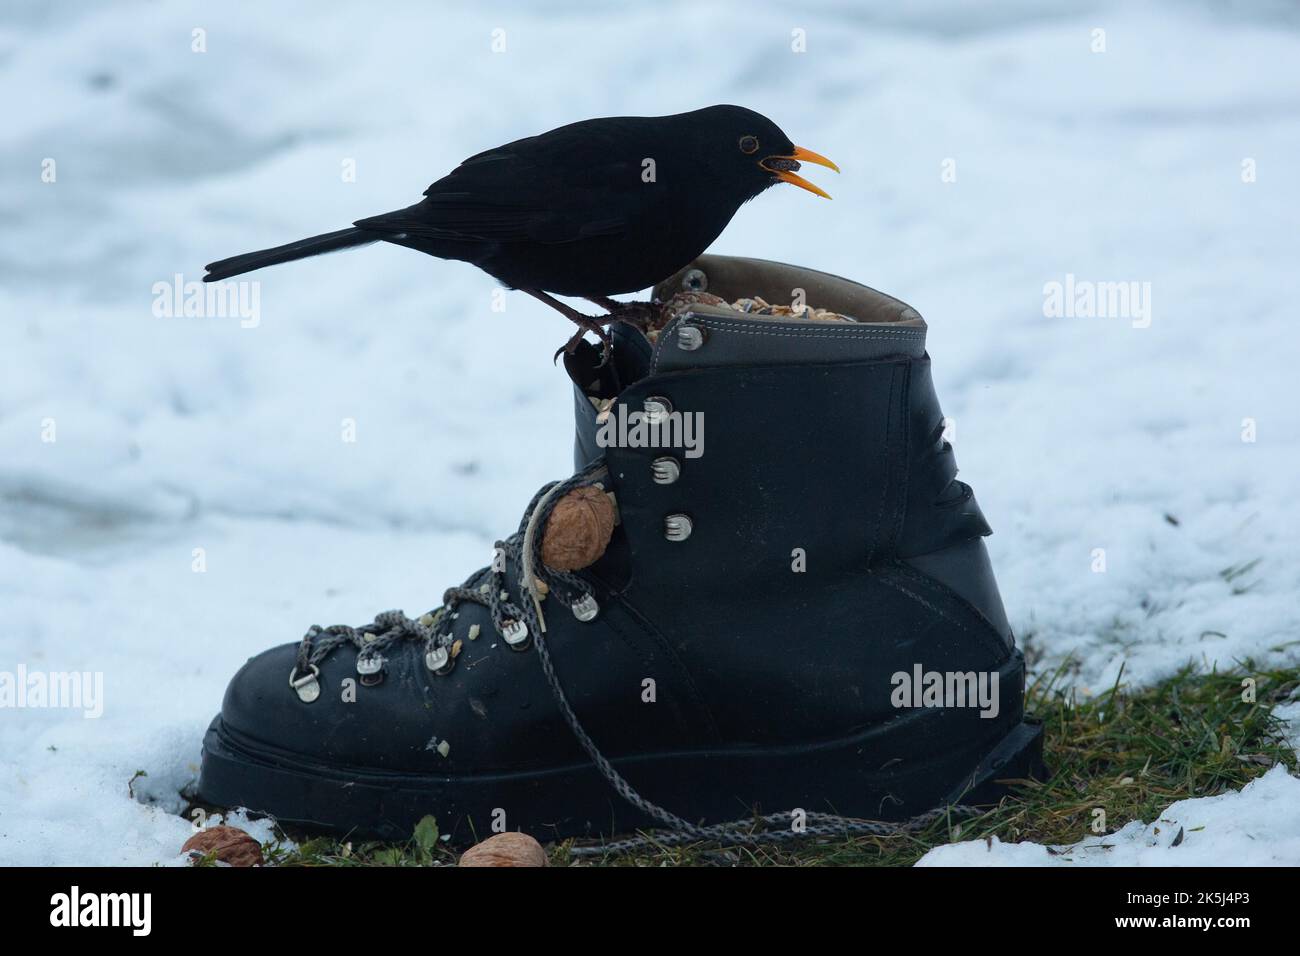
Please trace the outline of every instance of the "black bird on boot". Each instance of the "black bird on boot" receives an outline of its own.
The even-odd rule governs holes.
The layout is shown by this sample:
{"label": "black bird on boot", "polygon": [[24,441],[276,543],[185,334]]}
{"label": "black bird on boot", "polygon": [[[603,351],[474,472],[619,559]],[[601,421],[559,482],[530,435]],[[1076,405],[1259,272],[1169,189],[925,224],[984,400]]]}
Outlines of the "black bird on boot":
{"label": "black bird on boot", "polygon": [[[826,193],[797,174],[801,161],[839,169],[827,158],[795,145],[770,119],[742,107],[722,105],[670,116],[598,118],[571,124],[474,155],[426,190],[424,200],[410,207],[354,222],[353,227],[210,263],[203,281],[220,280],[275,264],[379,241],[406,246],[436,257],[471,262],[509,287],[522,290],[555,308],[580,327],[565,349],[571,352],[586,330],[594,331],[608,346],[607,322],[644,319],[644,304],[617,302],[609,297],[649,287],[699,256],[719,236],[741,205],[778,182],[788,182],[830,199]],[[604,319],[587,316],[553,298],[552,294],[585,298],[611,313]]]}

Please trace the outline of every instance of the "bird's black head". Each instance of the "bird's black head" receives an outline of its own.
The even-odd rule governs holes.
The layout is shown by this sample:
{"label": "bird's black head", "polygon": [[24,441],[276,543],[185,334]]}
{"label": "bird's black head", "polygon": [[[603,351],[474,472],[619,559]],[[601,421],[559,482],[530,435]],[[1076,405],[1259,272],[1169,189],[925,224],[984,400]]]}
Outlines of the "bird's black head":
{"label": "bird's black head", "polygon": [[748,200],[778,182],[787,182],[829,199],[827,193],[797,174],[803,161],[840,171],[834,163],[819,154],[795,145],[777,125],[761,114],[739,106],[719,105],[684,114],[692,118],[696,131],[693,136],[698,157],[718,182],[724,182],[739,195],[740,201]]}

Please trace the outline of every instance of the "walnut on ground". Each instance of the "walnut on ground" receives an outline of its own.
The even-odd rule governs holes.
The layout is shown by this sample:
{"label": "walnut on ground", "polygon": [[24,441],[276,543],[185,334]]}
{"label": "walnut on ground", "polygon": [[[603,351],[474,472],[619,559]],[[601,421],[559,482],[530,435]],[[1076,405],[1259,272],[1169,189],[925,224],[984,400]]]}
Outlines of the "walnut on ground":
{"label": "walnut on ground", "polygon": [[469,848],[460,858],[458,865],[462,867],[544,867],[549,865],[545,851],[533,837],[518,832],[508,832],[495,835]]}
{"label": "walnut on ground", "polygon": [[198,852],[205,855],[214,853],[217,860],[235,867],[248,867],[261,865],[263,861],[261,846],[257,840],[244,831],[234,827],[220,825],[203,829],[189,838],[182,847],[182,853]]}

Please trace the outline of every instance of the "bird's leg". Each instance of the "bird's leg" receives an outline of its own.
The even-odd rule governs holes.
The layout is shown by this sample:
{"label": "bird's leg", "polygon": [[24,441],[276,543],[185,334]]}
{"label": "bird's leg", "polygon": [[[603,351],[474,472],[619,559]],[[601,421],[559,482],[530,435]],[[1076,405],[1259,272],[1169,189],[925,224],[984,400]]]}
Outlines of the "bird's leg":
{"label": "bird's leg", "polygon": [[603,296],[596,296],[592,297],[587,297],[587,300],[611,313],[618,311],[624,304],[612,298]]}
{"label": "bird's leg", "polygon": [[607,363],[612,350],[612,339],[603,322],[596,318],[583,314],[559,301],[543,291],[534,289],[521,289],[528,294],[550,306],[579,326],[578,330],[561,349],[556,351],[556,358],[561,352],[572,355],[587,331],[595,332],[601,343],[601,368]]}
{"label": "bird's leg", "polygon": [[596,297],[587,297],[589,301],[606,310],[610,315],[612,321],[622,322],[644,332],[649,322],[654,316],[654,303],[637,301],[629,302],[623,302],[607,297],[598,296]]}

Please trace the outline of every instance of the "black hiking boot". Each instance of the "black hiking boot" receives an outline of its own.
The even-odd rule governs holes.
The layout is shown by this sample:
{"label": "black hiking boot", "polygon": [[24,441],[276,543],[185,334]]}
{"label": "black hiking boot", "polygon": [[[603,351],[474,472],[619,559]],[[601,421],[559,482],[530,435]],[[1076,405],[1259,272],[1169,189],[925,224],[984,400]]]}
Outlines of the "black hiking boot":
{"label": "black hiking boot", "polygon": [[[516,534],[498,545],[498,560],[443,596],[443,606],[415,620],[391,611],[365,627],[319,629],[251,659],[235,676],[205,738],[200,793],[207,802],[267,812],[281,820],[388,838],[406,838],[426,813],[458,842],[520,828],[542,840],[666,826],[707,837],[694,827],[768,814],[788,831],[791,811],[898,821],[940,806],[994,802],[1009,781],[1042,776],[1041,728],[1023,718],[1024,664],[1008,626],[982,539],[990,531],[967,485],[959,481],[931,380],[923,320],[905,304],[842,278],[773,263],[707,255],[655,290],[665,300],[682,290],[784,302],[794,297],[857,321],[751,317],[713,305],[684,306],[650,341],[640,330],[616,326],[611,361],[586,342],[564,361],[576,387],[578,474],[534,497]],[[577,573],[552,569],[541,560],[543,534],[557,500],[588,486],[611,495],[619,520],[599,561]],[[659,447],[633,446],[657,420]]]}

